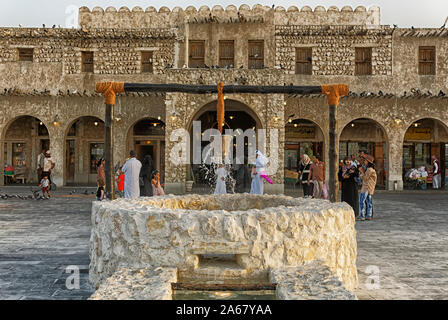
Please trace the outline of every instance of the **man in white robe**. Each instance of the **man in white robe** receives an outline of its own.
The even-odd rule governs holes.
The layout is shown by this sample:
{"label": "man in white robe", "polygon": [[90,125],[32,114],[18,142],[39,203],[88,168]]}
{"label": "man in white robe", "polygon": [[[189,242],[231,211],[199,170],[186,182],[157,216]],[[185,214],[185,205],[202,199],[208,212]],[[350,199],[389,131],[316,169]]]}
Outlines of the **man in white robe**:
{"label": "man in white robe", "polygon": [[226,184],[225,180],[227,176],[227,172],[225,168],[224,168],[222,164],[219,164],[218,168],[216,172],[217,176],[215,192],[214,193],[215,195],[222,194],[226,194]]}
{"label": "man in white robe", "polygon": [[139,180],[140,172],[142,165],[140,161],[136,157],[136,153],[132,150],[130,153],[130,159],[124,164],[121,171],[125,174],[125,178],[124,193],[125,198],[138,198],[140,195],[140,191]]}

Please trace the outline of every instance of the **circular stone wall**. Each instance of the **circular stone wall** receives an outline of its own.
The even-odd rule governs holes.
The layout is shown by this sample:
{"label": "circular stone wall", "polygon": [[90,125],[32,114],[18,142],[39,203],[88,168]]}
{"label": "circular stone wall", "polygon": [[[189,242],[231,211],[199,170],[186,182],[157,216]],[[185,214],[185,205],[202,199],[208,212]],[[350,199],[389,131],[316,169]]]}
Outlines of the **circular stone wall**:
{"label": "circular stone wall", "polygon": [[200,254],[235,254],[237,264],[246,270],[249,274],[289,266],[300,266],[315,260],[319,260],[341,279],[349,291],[357,287],[356,253],[357,249],[354,213],[351,207],[344,203],[333,204],[328,201],[286,197],[287,196],[235,194],[233,195],[198,195],[157,197],[133,199],[121,199],[110,202],[94,202],[92,208],[92,230],[90,242],[90,282],[96,286],[115,272],[121,267],[134,268],[142,268],[150,266],[175,267],[181,272],[190,272],[198,267]]}

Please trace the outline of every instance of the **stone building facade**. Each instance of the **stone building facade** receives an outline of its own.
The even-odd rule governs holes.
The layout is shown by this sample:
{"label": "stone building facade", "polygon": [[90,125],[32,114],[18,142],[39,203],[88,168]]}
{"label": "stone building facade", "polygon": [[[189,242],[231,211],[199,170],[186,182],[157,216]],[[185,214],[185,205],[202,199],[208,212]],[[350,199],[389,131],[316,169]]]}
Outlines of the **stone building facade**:
{"label": "stone building facade", "polygon": [[[100,133],[104,125],[104,99],[94,91],[96,82],[105,81],[160,83],[216,84],[220,81],[229,84],[268,85],[316,85],[334,83],[347,83],[351,94],[341,100],[337,116],[337,135],[340,158],[362,150],[375,156],[380,185],[388,189],[403,189],[403,172],[410,168],[424,165],[431,170],[430,155],[436,155],[441,161],[444,177],[448,162],[447,29],[413,29],[394,28],[381,24],[379,8],[349,7],[286,8],[242,5],[242,6],[186,8],[133,8],[80,8],[78,29],[48,28],[0,28],[0,164],[13,164],[28,183],[37,183],[36,160],[41,148],[49,146],[56,163],[52,178],[58,185],[95,183],[94,161],[101,156],[104,139]],[[117,163],[123,163],[130,149],[137,149],[140,157],[150,153],[155,160],[156,167],[162,169],[168,192],[183,192],[187,168],[173,164],[168,157],[175,143],[169,140],[172,131],[179,128],[190,130],[193,121],[213,110],[216,95],[168,94],[145,94],[120,94],[115,107],[114,158]],[[328,106],[325,97],[319,95],[297,96],[241,94],[227,96],[228,113],[253,120],[257,129],[278,129],[280,141],[278,159],[280,169],[273,177],[275,184],[267,187],[267,192],[282,192],[291,172],[296,170],[298,157],[305,152],[309,154],[321,153],[326,161],[328,157]],[[1,176],[0,183],[8,183],[10,178]]]}

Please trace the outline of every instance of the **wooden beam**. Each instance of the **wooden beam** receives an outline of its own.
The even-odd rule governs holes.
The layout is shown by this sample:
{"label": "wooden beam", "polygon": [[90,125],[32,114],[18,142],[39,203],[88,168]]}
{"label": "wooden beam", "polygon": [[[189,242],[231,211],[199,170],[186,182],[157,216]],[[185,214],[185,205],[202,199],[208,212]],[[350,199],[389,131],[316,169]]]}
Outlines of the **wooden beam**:
{"label": "wooden beam", "polygon": [[[195,85],[173,84],[157,84],[135,83],[124,83],[124,92],[175,92],[195,94],[214,94],[218,92],[216,85]],[[223,93],[232,94],[240,93],[263,94],[322,94],[322,86],[296,86],[292,85],[286,86],[256,86],[234,85],[225,85],[223,89]]]}
{"label": "wooden beam", "polygon": [[113,153],[113,111],[114,105],[106,104],[105,117],[105,169],[105,182],[106,186],[105,191],[105,197],[111,200],[115,200],[114,180],[115,174],[114,170]]}

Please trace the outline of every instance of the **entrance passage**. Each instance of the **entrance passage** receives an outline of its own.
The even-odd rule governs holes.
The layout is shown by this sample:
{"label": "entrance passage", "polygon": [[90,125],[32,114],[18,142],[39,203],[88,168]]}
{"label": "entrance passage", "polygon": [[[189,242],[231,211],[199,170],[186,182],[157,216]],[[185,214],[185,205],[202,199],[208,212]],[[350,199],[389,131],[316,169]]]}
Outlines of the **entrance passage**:
{"label": "entrance passage", "polygon": [[5,139],[3,147],[4,157],[3,172],[4,170],[4,184],[36,184],[41,180],[37,169],[37,159],[42,150],[49,150],[50,144],[49,133],[47,128],[43,122],[36,118],[31,116],[22,116],[13,121],[6,129]]}
{"label": "entrance passage", "polygon": [[325,157],[324,150],[324,136],[322,131],[316,123],[305,119],[290,119],[285,127],[285,144],[284,165],[285,185],[285,189],[294,189],[301,185],[298,182],[298,172],[299,164],[303,155],[307,154],[312,161],[314,155],[320,155],[321,157]]}
{"label": "entrance passage", "polygon": [[[240,193],[250,191],[250,171],[249,166],[255,158],[255,155],[248,155],[249,147],[256,147],[257,139],[255,135],[246,136],[243,132],[249,129],[253,130],[262,129],[261,123],[254,111],[244,104],[236,100],[226,99],[226,109],[224,121],[223,135],[226,129],[232,129],[234,134],[233,147],[233,163],[231,175],[235,182],[234,191]],[[190,135],[193,140],[193,121],[199,121],[201,126],[201,134],[203,135],[206,130],[211,129],[218,129],[216,109],[216,100],[202,107],[193,119],[190,128]],[[191,164],[194,183],[193,187],[195,192],[206,192],[210,191],[210,185],[211,181],[209,177],[211,167],[207,165]],[[236,164],[237,150],[236,140],[238,135],[244,135],[244,152],[243,159],[237,159],[244,164]],[[201,141],[201,154],[204,154],[204,150],[211,141]],[[193,143],[191,143],[191,155],[193,155]],[[228,193],[232,188],[228,186]],[[203,162],[207,159],[202,159]]]}
{"label": "entrance passage", "polygon": [[[431,119],[427,118],[415,122],[410,126],[406,132],[403,144],[403,180],[405,189],[426,189],[433,186],[432,172],[433,168],[432,156],[436,156],[439,161],[441,168],[441,175],[442,188],[446,188],[448,174],[447,170],[448,166],[448,129],[443,123],[436,119]],[[418,177],[410,175],[411,170],[419,170]]]}
{"label": "entrance passage", "polygon": [[91,116],[84,116],[74,121],[66,133],[65,154],[65,181],[66,185],[96,185],[97,175],[97,164],[100,159],[104,157],[104,132],[105,128],[104,123],[101,119]]}
{"label": "entrance passage", "polygon": [[353,121],[346,125],[341,134],[339,148],[339,161],[343,161],[344,158],[353,156],[358,157],[361,151],[367,154],[372,155],[375,159],[375,168],[377,172],[377,187],[382,189],[386,187],[387,175],[387,137],[385,131],[378,123],[373,120],[364,118],[360,118]]}
{"label": "entrance passage", "polygon": [[[137,154],[137,158],[143,163],[146,156],[150,155],[153,161],[154,169],[160,170],[161,180],[163,184],[165,177],[165,124],[161,119],[161,115],[157,118],[148,118],[142,119],[135,123],[130,130],[128,137],[128,143],[126,155],[127,155],[130,149],[135,150]],[[125,159],[120,160],[121,165]]]}

